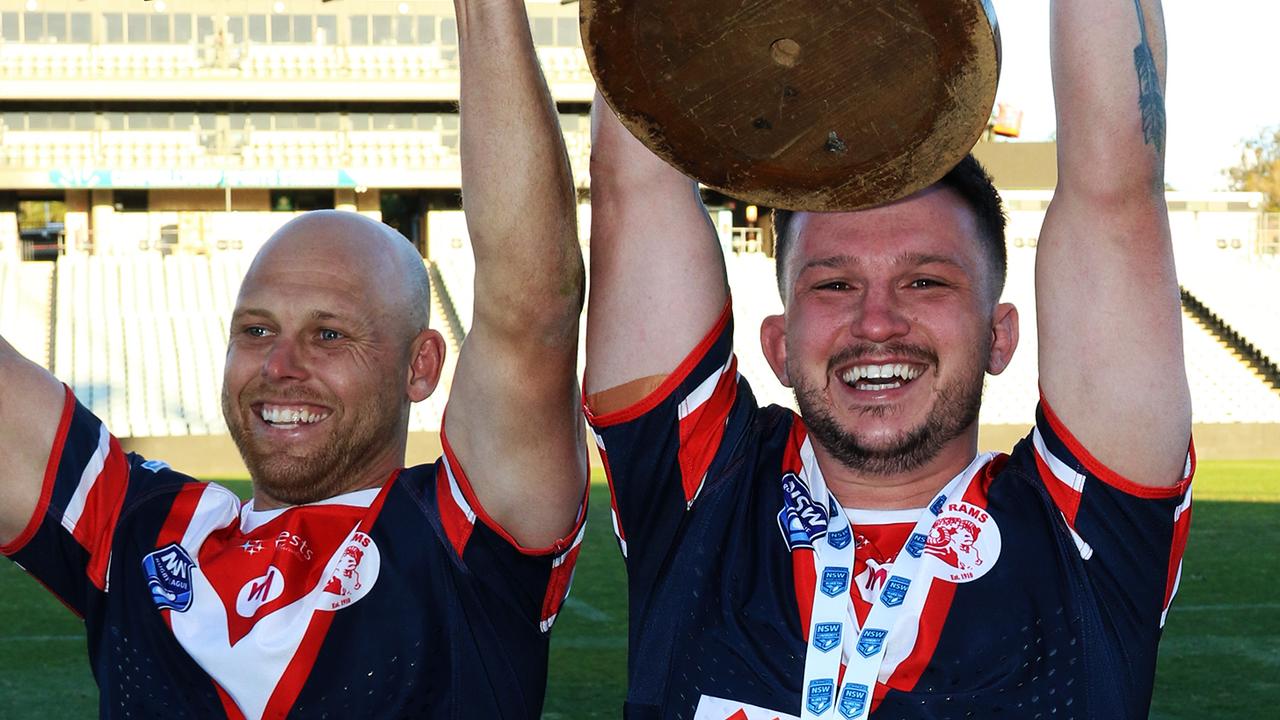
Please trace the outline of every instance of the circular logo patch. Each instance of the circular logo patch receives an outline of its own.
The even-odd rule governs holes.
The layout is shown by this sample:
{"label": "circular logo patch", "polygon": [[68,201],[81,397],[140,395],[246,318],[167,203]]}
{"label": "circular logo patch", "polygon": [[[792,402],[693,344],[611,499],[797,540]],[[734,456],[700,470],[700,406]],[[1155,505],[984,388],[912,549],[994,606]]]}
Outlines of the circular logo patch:
{"label": "circular logo patch", "polygon": [[947,503],[932,525],[923,551],[925,562],[934,577],[955,583],[971,582],[986,574],[997,562],[1001,548],[1001,538],[998,526],[986,509],[961,501]]}
{"label": "circular logo patch", "polygon": [[351,605],[366,595],[376,582],[380,567],[380,556],[377,546],[367,534],[357,531],[352,538],[338,550],[335,569],[326,582],[319,610],[335,611]]}

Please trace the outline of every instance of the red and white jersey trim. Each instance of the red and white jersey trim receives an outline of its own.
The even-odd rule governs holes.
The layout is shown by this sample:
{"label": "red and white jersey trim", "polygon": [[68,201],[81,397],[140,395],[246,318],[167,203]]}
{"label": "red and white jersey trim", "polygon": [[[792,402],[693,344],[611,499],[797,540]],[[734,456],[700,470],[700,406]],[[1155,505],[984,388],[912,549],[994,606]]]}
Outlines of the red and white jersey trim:
{"label": "red and white jersey trim", "polygon": [[102,475],[110,449],[110,435],[105,425],[100,425],[98,446],[85,467],[75,490],[61,518],[61,524],[70,533],[75,535],[90,495]]}

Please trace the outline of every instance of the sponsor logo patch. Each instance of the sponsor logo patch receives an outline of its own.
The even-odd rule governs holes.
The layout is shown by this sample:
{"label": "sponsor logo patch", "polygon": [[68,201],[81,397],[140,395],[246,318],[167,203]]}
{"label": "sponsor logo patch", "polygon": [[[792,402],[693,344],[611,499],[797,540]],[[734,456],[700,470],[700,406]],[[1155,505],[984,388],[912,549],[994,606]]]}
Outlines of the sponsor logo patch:
{"label": "sponsor logo patch", "polygon": [[912,533],[906,544],[905,548],[909,555],[915,558],[920,558],[926,545],[928,539],[926,535],[921,533]]}
{"label": "sponsor logo patch", "polygon": [[171,544],[145,556],[141,562],[148,579],[148,584],[153,600],[159,608],[183,613],[190,608],[192,601],[192,590],[191,571],[195,564],[187,552],[179,544]]}
{"label": "sponsor logo patch", "polygon": [[852,533],[847,526],[840,530],[829,533],[828,540],[834,549],[838,550],[843,549],[849,545],[852,541]]}
{"label": "sponsor logo patch", "polygon": [[832,706],[834,691],[834,679],[816,679],[811,681],[807,689],[806,698],[806,708],[813,714],[820,715]]}
{"label": "sponsor logo patch", "polygon": [[896,575],[890,577],[882,592],[881,597],[885,605],[891,607],[901,605],[906,595],[910,585],[910,580]]}
{"label": "sponsor logo patch", "polygon": [[850,683],[843,688],[838,706],[838,710],[842,717],[851,719],[861,717],[867,705],[868,689],[866,685]]}
{"label": "sponsor logo patch", "polygon": [[841,642],[842,630],[842,623],[816,623],[814,633],[813,643],[816,648],[824,652],[828,652],[838,646]]}
{"label": "sponsor logo patch", "polygon": [[1001,536],[996,522],[985,509],[962,501],[947,504],[931,526],[923,552],[928,556],[925,560],[934,577],[956,583],[970,582],[986,574],[997,562],[1001,548]]}
{"label": "sponsor logo patch", "polygon": [[787,473],[781,480],[784,504],[778,515],[779,527],[790,550],[798,548],[812,548],[815,540],[826,534],[828,523],[828,514],[826,508],[814,501],[806,485],[793,473]]}
{"label": "sponsor logo patch", "polygon": [[238,592],[236,602],[236,611],[241,617],[252,618],[261,607],[279,598],[284,593],[285,587],[284,577],[280,570],[273,565],[268,567],[264,574],[245,583]]}
{"label": "sponsor logo patch", "polygon": [[834,567],[826,567],[823,571],[820,583],[820,589],[826,595],[833,598],[838,596],[848,590],[849,576],[849,570],[846,568]]}
{"label": "sponsor logo patch", "polygon": [[885,629],[864,628],[858,639],[857,648],[858,652],[864,657],[870,658],[880,651],[887,633]]}
{"label": "sponsor logo patch", "polygon": [[941,514],[946,502],[946,495],[939,495],[929,507],[930,512],[936,516]]}

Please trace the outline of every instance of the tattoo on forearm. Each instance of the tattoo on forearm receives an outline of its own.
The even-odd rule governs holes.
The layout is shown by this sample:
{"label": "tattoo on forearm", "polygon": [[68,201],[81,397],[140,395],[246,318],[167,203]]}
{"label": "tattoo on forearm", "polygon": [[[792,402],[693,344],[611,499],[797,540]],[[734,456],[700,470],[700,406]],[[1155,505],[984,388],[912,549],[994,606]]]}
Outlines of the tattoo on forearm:
{"label": "tattoo on forearm", "polygon": [[1144,143],[1154,145],[1158,154],[1162,154],[1164,149],[1166,126],[1165,105],[1160,88],[1160,82],[1153,54],[1148,41],[1144,15],[1140,0],[1133,0],[1137,12],[1141,37],[1140,43],[1134,49],[1134,60],[1139,86],[1139,105],[1141,112]]}

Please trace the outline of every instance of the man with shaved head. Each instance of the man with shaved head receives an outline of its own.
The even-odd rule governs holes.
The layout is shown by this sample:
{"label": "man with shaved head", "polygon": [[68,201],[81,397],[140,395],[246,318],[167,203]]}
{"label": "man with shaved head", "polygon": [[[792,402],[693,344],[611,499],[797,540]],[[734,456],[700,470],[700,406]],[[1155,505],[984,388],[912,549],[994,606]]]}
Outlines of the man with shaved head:
{"label": "man with shaved head", "polygon": [[546,679],[548,633],[568,589],[584,518],[586,460],[575,367],[584,272],[577,243],[572,182],[554,107],[537,66],[523,4],[517,0],[457,0],[461,68],[462,172],[468,226],[476,256],[474,319],[460,355],[441,438],[445,454],[434,464],[404,467],[410,405],[429,397],[439,381],[445,348],[441,335],[428,326],[429,284],[421,258],[408,241],[387,226],[353,213],[322,211],[300,215],[282,227],[263,247],[243,280],[231,324],[222,397],[226,423],[252,477],[253,499],[243,503],[230,491],[123,451],[107,429],[54,378],[0,339],[0,551],[20,563],[85,620],[102,717],[318,717],[535,718],[540,715]]}

